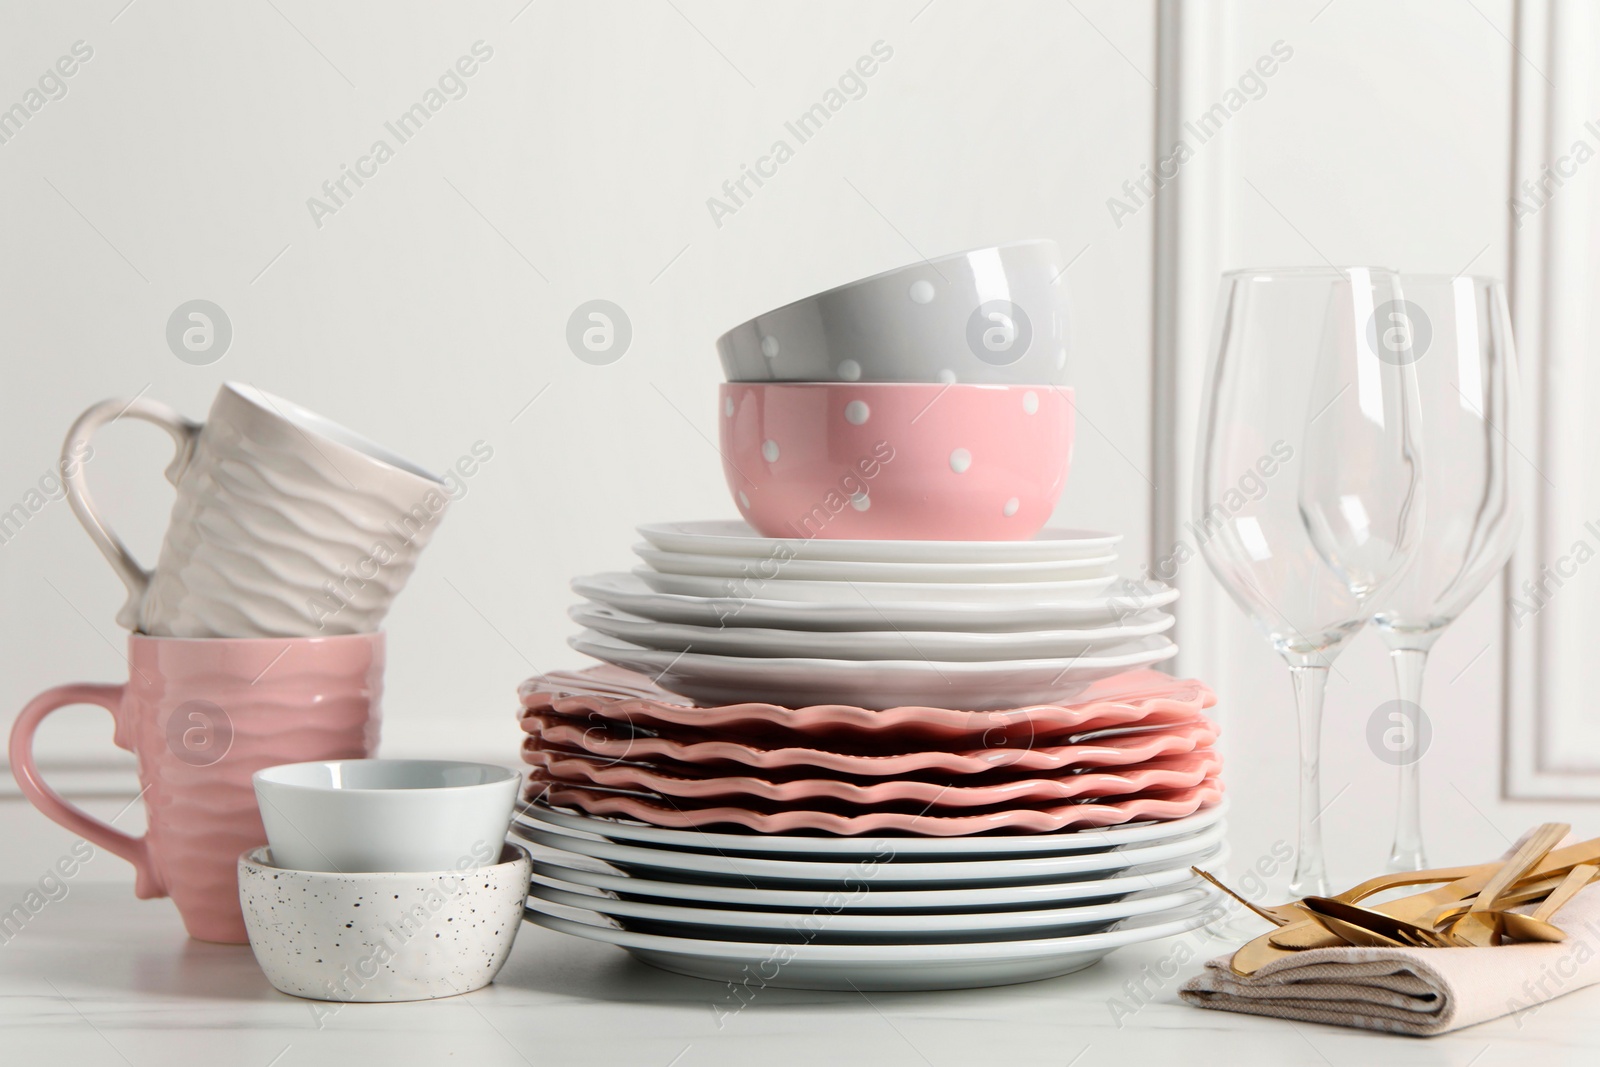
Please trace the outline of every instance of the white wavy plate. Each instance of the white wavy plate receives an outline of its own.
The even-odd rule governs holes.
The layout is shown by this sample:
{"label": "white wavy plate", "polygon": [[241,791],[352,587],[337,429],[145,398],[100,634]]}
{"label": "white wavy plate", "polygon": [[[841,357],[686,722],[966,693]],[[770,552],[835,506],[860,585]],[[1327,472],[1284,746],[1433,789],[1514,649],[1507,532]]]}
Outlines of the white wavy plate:
{"label": "white wavy plate", "polygon": [[659,573],[770,581],[970,583],[1045,582],[1101,577],[1118,558],[1114,553],[1061,562],[933,563],[894,561],[865,562],[799,559],[789,556],[786,549],[774,548],[775,555],[756,559],[666,551],[647,544],[637,544],[632,551]]}
{"label": "white wavy plate", "polygon": [[883,853],[837,861],[816,861],[685,852],[583,838],[552,827],[513,821],[511,832],[518,837],[549,848],[603,860],[626,870],[638,869],[674,873],[685,881],[717,880],[748,886],[794,882],[840,887],[865,881],[877,885],[959,888],[1105,877],[1111,873],[1156,864],[1170,866],[1177,861],[1193,862],[1224,840],[1226,826],[1219,824],[1189,838],[1108,852],[1010,858],[975,858],[968,860],[904,860],[893,851],[894,839],[881,839]]}
{"label": "white wavy plate", "polygon": [[642,565],[631,571],[656,592],[703,597],[751,596],[807,604],[863,604],[877,606],[893,603],[959,602],[965,599],[970,603],[1024,605],[1053,600],[1077,600],[1102,594],[1120,579],[1112,574],[1066,580],[1035,582],[888,582],[721,578],[662,573]]}
{"label": "white wavy plate", "polygon": [[1130,639],[1162,633],[1173,627],[1174,617],[1166,612],[1146,612],[1134,616],[1121,625],[1018,633],[939,631],[817,631],[740,627],[699,626],[657,621],[593,602],[569,607],[568,616],[584,627],[644,647],[673,652],[697,651],[714,655],[788,657],[798,656],[858,660],[880,660],[925,658],[955,661],[1007,660],[1069,657],[1090,654]]}
{"label": "white wavy plate", "polygon": [[528,909],[527,919],[537,925],[625,948],[642,962],[673,972],[725,983],[743,982],[755,974],[764,986],[853,991],[927,990],[982,987],[1039,980],[1081,970],[1117,948],[1182,933],[1204,926],[1215,917],[1214,906],[1209,900],[1169,916],[1158,916],[1111,931],[1057,938],[948,944],[868,945],[786,945],[679,938],[625,931],[596,921],[581,921]]}
{"label": "white wavy plate", "polygon": [[762,559],[770,558],[780,544],[797,559],[863,562],[971,563],[1054,562],[1081,559],[1113,552],[1123,536],[1104,532],[1054,528],[1043,529],[1034,539],[1021,541],[931,541],[811,539],[774,539],[760,536],[744,522],[715,520],[648,524],[637,527],[637,532],[658,548],[673,552]]}
{"label": "white wavy plate", "polygon": [[[1198,883],[1189,864],[1219,867],[1227,860],[1228,846],[1223,842],[1202,853],[1167,866],[1152,864],[1141,872],[1123,871],[1101,878],[1019,885],[946,889],[889,889],[862,883],[869,892],[849,898],[851,912],[875,911],[1000,910],[1022,906],[1043,907],[1071,902],[1117,900],[1133,894],[1175,889]],[[735,905],[771,909],[837,908],[842,895],[834,889],[787,889],[713,885],[645,879],[624,874],[602,860],[564,853],[558,862],[543,858],[543,850],[534,859],[534,872],[548,878],[620,894],[681,902],[693,906]]]}
{"label": "white wavy plate", "polygon": [[1179,647],[1161,635],[1130,640],[1124,652],[1081,657],[970,662],[923,660],[856,661],[812,658],[736,657],[652,650],[589,630],[568,640],[572,648],[606,662],[652,676],[662,687],[708,705],[761,700],[788,706],[837,703],[882,708],[919,703],[971,711],[999,710],[1069,699],[1081,694],[1092,681],[1171,658]]}
{"label": "white wavy plate", "polygon": [[573,578],[571,588],[579,595],[632,614],[656,620],[714,627],[767,627],[797,631],[860,630],[864,631],[927,630],[1014,632],[1111,625],[1129,616],[1167,605],[1178,598],[1177,590],[1159,583],[1122,580],[1101,595],[1001,605],[954,597],[943,601],[869,604],[865,601],[818,603],[783,601],[759,596],[759,590],[747,590],[741,595],[706,596],[656,592],[635,574],[611,572]]}
{"label": "white wavy plate", "polygon": [[1219,824],[1230,803],[1227,799],[1183,819],[1046,834],[952,838],[888,837],[853,837],[713,832],[664,828],[632,821],[559,810],[538,803],[522,810],[525,816],[565,829],[615,841],[670,849],[733,854],[779,854],[788,858],[837,860],[879,855],[891,847],[897,859],[918,858],[974,859],[1113,850],[1183,838]]}

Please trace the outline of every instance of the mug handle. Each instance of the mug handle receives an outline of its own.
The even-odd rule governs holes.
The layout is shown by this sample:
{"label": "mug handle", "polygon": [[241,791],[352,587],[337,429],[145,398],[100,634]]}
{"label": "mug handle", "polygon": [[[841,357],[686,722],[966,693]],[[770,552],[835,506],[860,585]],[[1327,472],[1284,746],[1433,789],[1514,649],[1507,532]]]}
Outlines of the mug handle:
{"label": "mug handle", "polygon": [[139,629],[142,602],[152,574],[141,566],[118,535],[101,519],[95,509],[86,482],[83,458],[92,454],[90,440],[99,427],[125,416],[149,422],[165,430],[174,440],[175,455],[165,471],[165,478],[175,485],[191,461],[202,424],[188,419],[167,405],[137,397],[130,401],[111,399],[92,406],[81,415],[70,428],[62,448],[61,467],[69,504],[91,539],[126,586],[129,596],[117,615],[118,624],[134,632]]}
{"label": "mug handle", "polygon": [[38,695],[17,716],[10,735],[9,754],[12,771],[24,796],[48,818],[89,841],[130,862],[136,869],[136,896],[141,899],[164,896],[166,892],[151,862],[146,839],[125,833],[95,818],[64,799],[44,781],[35,764],[32,747],[36,729],[48,714],[63,707],[82,704],[98,705],[109,711],[117,722],[119,740],[122,733],[120,709],[125,685],[77,683],[53,688]]}

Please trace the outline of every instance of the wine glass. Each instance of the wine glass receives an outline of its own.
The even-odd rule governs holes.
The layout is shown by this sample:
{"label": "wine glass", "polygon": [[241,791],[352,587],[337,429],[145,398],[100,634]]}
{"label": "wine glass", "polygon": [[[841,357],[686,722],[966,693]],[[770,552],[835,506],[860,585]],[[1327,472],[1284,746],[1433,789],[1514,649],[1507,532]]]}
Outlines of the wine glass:
{"label": "wine glass", "polygon": [[[1409,359],[1418,383],[1422,419],[1421,432],[1430,463],[1426,492],[1426,515],[1416,559],[1402,580],[1374,602],[1373,620],[1390,651],[1399,701],[1387,718],[1395,725],[1385,734],[1386,748],[1399,768],[1398,817],[1388,870],[1420,870],[1426,866],[1420,823],[1420,743],[1422,686],[1428,653],[1439,636],[1479,594],[1509,558],[1519,529],[1518,511],[1508,481],[1508,461],[1517,403],[1514,347],[1503,285],[1493,278],[1401,275],[1404,302],[1384,310],[1388,317],[1379,344],[1394,347],[1389,359]],[[1398,735],[1400,744],[1386,744],[1390,735]]]}
{"label": "wine glass", "polygon": [[1298,895],[1328,891],[1319,830],[1320,725],[1327,674],[1334,659],[1372,613],[1370,601],[1386,592],[1411,560],[1420,532],[1423,502],[1417,386],[1404,338],[1379,337],[1377,312],[1402,299],[1398,276],[1375,267],[1238,270],[1222,277],[1201,433],[1192,530],[1213,573],[1289,664],[1299,719],[1299,844],[1291,891]]}

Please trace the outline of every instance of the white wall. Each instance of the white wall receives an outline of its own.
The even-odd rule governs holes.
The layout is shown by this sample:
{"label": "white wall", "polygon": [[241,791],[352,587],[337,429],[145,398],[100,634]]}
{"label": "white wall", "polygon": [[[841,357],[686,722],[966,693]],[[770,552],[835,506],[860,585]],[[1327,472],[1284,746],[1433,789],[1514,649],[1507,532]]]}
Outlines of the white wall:
{"label": "white wall", "polygon": [[[1114,226],[1103,201],[1146,160],[1152,138],[1154,10],[1144,3],[799,3],[629,2],[394,4],[205,4],[9,5],[0,11],[0,101],[10,102],[78,39],[95,54],[0,153],[4,388],[0,392],[0,497],[9,506],[53,461],[68,423],[92,401],[142,391],[199,417],[219,382],[238,378],[302,402],[438,469],[482,439],[496,450],[444,524],[391,618],[385,751],[516,759],[515,685],[531,672],[581,661],[565,644],[571,575],[627,567],[637,522],[734,516],[714,450],[715,336],[755,313],[844,280],[947,251],[1036,235],[1055,238],[1070,255],[1080,427],[1075,469],[1057,515],[1060,522],[1123,531],[1133,560],[1148,552],[1150,210]],[[115,614],[122,589],[62,503],[51,503],[0,551],[0,708],[16,709],[37,690],[69,680],[125,677]],[[172,495],[160,478],[166,439],[140,424],[106,431],[89,473],[98,500],[146,561],[154,557]],[[736,214],[716,227],[704,203],[880,39],[894,54],[837,117]],[[495,52],[453,101],[318,230],[305,204],[478,39]],[[167,350],[163,326],[177,304],[201,296],[224,307],[236,331],[230,352],[213,366],[188,366]],[[594,296],[620,303],[635,326],[631,351],[607,368],[580,363],[562,340],[571,309]],[[41,737],[41,751],[86,783],[111,742],[106,715],[89,709],[59,715]],[[18,868],[41,866],[65,840],[31,811],[18,811]]]}
{"label": "white wall", "polygon": [[[1149,556],[1152,494],[1187,514],[1187,482],[1216,272],[1248,264],[1381,263],[1417,270],[1507,274],[1514,62],[1512,0],[1165,1],[1180,117],[1203,111],[1278,39],[1295,52],[1161,196],[1178,215],[1164,252],[1175,286],[1163,309],[1152,306],[1154,206],[1116,223],[1106,203],[1153,160],[1158,5],[1102,2],[655,3],[343,4],[138,4],[94,13],[61,5],[0,8],[0,104],[21,97],[34,77],[81,38],[96,54],[0,154],[1,293],[0,498],[9,507],[52,461],[65,426],[89,402],[143,390],[199,416],[219,381],[237,377],[299,400],[438,468],[483,439],[496,453],[455,507],[392,617],[386,750],[514,758],[513,687],[532,670],[577,663],[565,643],[571,574],[626,567],[636,522],[733,515],[712,448],[716,334],[755,313],[831,284],[939,252],[1038,234],[1057,239],[1070,255],[1080,426],[1076,465],[1057,520],[1123,531],[1132,567]],[[1473,859],[1535,820],[1575,808],[1501,801],[1501,592],[1491,589],[1438,645],[1425,696],[1436,734],[1424,767],[1426,832],[1435,860]],[[62,504],[48,505],[0,554],[0,708],[59,681],[120,677],[119,586]],[[1282,665],[1195,562],[1180,576],[1184,669],[1208,677],[1222,694],[1237,852],[1246,861],[1293,832],[1293,712]],[[1381,643],[1363,634],[1339,661],[1328,704],[1325,826],[1335,878],[1374,869],[1390,844],[1393,770],[1366,749],[1366,717],[1392,693]],[[480,38],[495,52],[456,100],[318,230],[304,202]],[[170,504],[161,439],[143,426],[115,426],[91,466],[97,496],[148,560]],[[736,215],[715,226],[704,203],[880,39],[895,53],[852,102]],[[580,363],[562,342],[567,314],[593,296],[622,304],[636,329],[632,350],[608,368]],[[209,368],[180,363],[162,339],[167,314],[194,296],[222,304],[235,324],[233,349]],[[1152,314],[1172,315],[1176,470],[1157,488],[1150,426]],[[83,710],[53,725],[42,745],[72,781],[93,784],[111,733],[102,713]],[[9,870],[40,870],[67,839],[15,800],[1,804]]]}

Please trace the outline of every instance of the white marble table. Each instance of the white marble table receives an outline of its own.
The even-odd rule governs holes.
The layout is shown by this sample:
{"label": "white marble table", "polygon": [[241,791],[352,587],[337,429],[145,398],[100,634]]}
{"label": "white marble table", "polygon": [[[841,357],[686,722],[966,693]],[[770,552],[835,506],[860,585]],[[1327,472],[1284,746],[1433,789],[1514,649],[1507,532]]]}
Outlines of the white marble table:
{"label": "white marble table", "polygon": [[[416,1004],[331,1006],[286,997],[269,988],[247,949],[188,941],[169,901],[136,902],[122,886],[85,884],[45,908],[0,947],[0,1065],[186,1067],[351,1067],[459,1063],[478,1067],[613,1064],[630,1067],[865,1064],[922,1067],[1044,1064],[1081,1067],[1164,1064],[1470,1065],[1595,1063],[1600,1050],[1600,988],[1559,999],[1518,1023],[1505,1019],[1440,1038],[1418,1040],[1196,1010],[1179,1004],[1173,990],[1199,963],[1172,963],[1186,954],[1173,942],[1124,950],[1083,973],[1024,986],[937,994],[847,994],[765,990],[740,1010],[724,986],[654,971],[617,950],[527,926],[497,983],[473,995]],[[0,901],[20,900],[27,886],[0,884]]]}

